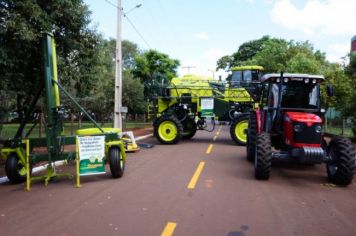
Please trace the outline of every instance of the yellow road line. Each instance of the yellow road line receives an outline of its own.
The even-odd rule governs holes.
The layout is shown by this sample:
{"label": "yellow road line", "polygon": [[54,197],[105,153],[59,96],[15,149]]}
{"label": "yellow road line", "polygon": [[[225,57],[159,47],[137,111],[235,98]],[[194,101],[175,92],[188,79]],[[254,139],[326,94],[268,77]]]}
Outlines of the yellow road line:
{"label": "yellow road line", "polygon": [[163,231],[161,235],[162,236],[169,236],[173,235],[175,229],[177,224],[173,222],[168,222]]}
{"label": "yellow road line", "polygon": [[200,162],[196,170],[187,187],[189,189],[194,189],[200,175],[202,171],[205,164],[205,162]]}
{"label": "yellow road line", "polygon": [[213,147],[213,144],[209,144],[209,145],[206,151],[206,154],[210,154]]}

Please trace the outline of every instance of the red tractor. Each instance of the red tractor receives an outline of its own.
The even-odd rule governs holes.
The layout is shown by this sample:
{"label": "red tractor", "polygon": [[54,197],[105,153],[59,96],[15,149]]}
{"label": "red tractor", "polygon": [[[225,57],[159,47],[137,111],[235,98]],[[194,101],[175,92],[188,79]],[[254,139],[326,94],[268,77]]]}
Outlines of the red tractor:
{"label": "red tractor", "polygon": [[[326,163],[327,174],[330,182],[339,185],[349,185],[352,181],[355,170],[355,151],[350,140],[343,137],[333,137],[329,143],[325,141],[323,133],[323,116],[325,110],[321,109],[320,94],[320,84],[326,79],[322,76],[314,75],[280,73],[282,74],[265,74],[261,79],[260,104],[260,108],[251,112],[249,120],[249,126],[247,136],[247,160],[254,163],[255,175],[256,179],[268,180],[270,176],[272,161],[276,160],[289,161],[306,164],[315,164]],[[328,96],[333,96],[333,88],[327,85],[327,92]]]}

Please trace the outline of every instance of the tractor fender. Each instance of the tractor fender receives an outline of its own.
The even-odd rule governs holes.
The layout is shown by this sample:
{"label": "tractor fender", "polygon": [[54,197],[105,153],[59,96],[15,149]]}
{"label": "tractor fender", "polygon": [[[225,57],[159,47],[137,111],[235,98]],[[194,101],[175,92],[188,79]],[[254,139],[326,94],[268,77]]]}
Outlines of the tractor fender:
{"label": "tractor fender", "polygon": [[251,112],[254,112],[256,116],[257,122],[257,130],[258,132],[256,133],[261,133],[262,131],[262,125],[261,123],[262,119],[262,115],[260,109],[258,109],[254,111]]}

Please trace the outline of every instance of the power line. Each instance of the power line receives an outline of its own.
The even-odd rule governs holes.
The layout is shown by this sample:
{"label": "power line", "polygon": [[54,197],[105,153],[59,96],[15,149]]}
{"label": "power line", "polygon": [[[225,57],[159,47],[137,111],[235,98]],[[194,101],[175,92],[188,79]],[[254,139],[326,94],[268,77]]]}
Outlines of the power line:
{"label": "power line", "polygon": [[[137,28],[128,17],[123,11],[122,7],[121,9],[118,10],[120,10],[122,15],[126,18],[128,22],[131,26],[136,32],[143,41],[148,47],[148,48],[152,48],[151,47],[140,32],[139,31]],[[109,0],[105,0],[107,3],[116,8],[118,8],[117,5],[116,5],[110,1]]]}
{"label": "power line", "polygon": [[152,48],[151,47],[141,34],[131,21],[124,12],[123,15],[127,20],[136,32],[138,34],[148,47],[148,48]]}

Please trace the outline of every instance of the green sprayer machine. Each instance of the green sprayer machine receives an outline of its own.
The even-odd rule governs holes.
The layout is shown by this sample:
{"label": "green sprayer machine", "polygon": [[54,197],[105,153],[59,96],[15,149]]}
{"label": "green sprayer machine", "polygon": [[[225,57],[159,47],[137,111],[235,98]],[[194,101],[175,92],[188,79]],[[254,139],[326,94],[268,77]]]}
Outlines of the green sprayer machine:
{"label": "green sprayer machine", "polygon": [[[154,134],[160,143],[165,144],[176,144],[181,138],[186,139],[190,139],[195,135],[197,130],[214,131],[216,120],[229,122],[231,138],[238,144],[242,145],[246,144],[246,135],[248,124],[248,119],[249,112],[254,106],[256,98],[254,96],[260,88],[259,78],[262,76],[263,67],[259,66],[244,66],[232,68],[232,73],[227,81],[213,80],[209,78],[199,76],[189,75],[179,78],[173,78],[169,84],[160,88],[158,96],[153,98],[153,113],[155,117],[153,124],[154,128]],[[211,125],[209,123],[210,119]]]}
{"label": "green sprayer machine", "polygon": [[[117,179],[124,174],[126,156],[124,146],[119,129],[101,128],[93,119],[62,86],[58,81],[57,76],[57,72],[56,51],[54,39],[51,34],[44,34],[42,41],[44,71],[43,82],[30,105],[24,120],[20,125],[13,139],[7,140],[0,152],[1,157],[6,160],[5,167],[6,174],[11,183],[20,183],[27,180],[27,188],[29,191],[29,185],[31,180],[44,179],[46,186],[52,178],[63,175],[56,172],[54,162],[61,160],[75,160],[78,156],[78,147],[71,151],[66,150],[65,146],[70,145],[75,145],[78,136],[99,136],[104,137],[103,149],[106,155],[99,158],[104,159],[104,163],[109,163],[112,176]],[[63,120],[65,112],[64,108],[60,103],[59,91],[63,92],[94,124],[95,128],[77,130],[77,136],[63,136]],[[28,138],[30,131],[25,135],[23,135],[26,126],[29,122],[34,113],[35,107],[42,94],[44,94],[46,109],[45,113],[47,117],[45,131],[47,136],[43,138]],[[43,176],[31,177],[32,168],[36,163],[47,163],[47,171]],[[42,152],[36,152],[36,149],[42,149]],[[71,176],[71,174],[65,174],[64,175]],[[97,165],[94,162],[92,166]]]}

